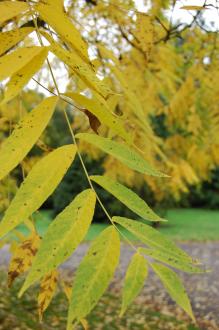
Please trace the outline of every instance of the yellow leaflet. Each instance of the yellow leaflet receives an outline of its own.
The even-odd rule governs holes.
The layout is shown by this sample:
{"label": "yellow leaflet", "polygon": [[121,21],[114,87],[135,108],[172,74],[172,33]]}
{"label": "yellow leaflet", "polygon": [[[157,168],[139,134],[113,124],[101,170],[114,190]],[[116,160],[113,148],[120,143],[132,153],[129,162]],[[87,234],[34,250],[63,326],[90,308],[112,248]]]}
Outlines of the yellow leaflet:
{"label": "yellow leaflet", "polygon": [[28,10],[29,9],[28,4],[24,2],[13,1],[3,1],[1,2],[0,3],[0,25],[5,22],[19,15],[23,12]]}
{"label": "yellow leaflet", "polygon": [[25,238],[23,242],[17,246],[13,254],[12,258],[10,262],[8,274],[8,286],[10,287],[15,279],[17,277],[25,272],[31,267],[32,263],[32,261],[39,247],[40,243],[40,238],[36,233],[32,233],[28,238]]}
{"label": "yellow leaflet", "polygon": [[90,63],[88,56],[88,47],[86,43],[82,38],[80,33],[75,27],[68,17],[64,12],[61,7],[56,4],[54,7],[54,1],[47,1],[46,5],[45,3],[38,3],[35,7],[36,11],[38,11],[42,19],[44,20],[60,35],[64,42],[68,43],[78,54],[85,62]]}
{"label": "yellow leaflet", "polygon": [[13,47],[18,43],[24,39],[27,35],[34,31],[34,29],[33,28],[25,27],[24,28],[20,28],[16,30],[13,30],[5,32],[0,33],[0,55],[4,54],[7,51]]}
{"label": "yellow leaflet", "polygon": [[54,42],[53,42],[51,46],[51,50],[55,55],[74,71],[76,75],[78,75],[81,80],[90,88],[95,91],[103,97],[105,98],[108,95],[113,93],[112,91],[104,82],[97,78],[97,77],[89,65],[85,62],[83,60],[77,53],[71,52],[68,51],[64,49],[58,44]]}
{"label": "yellow leaflet", "polygon": [[139,43],[140,47],[145,53],[147,57],[148,58],[152,48],[154,40],[154,27],[152,18],[150,16],[143,14],[139,13],[137,14],[136,31],[136,36]]}
{"label": "yellow leaflet", "polygon": [[88,189],[77,195],[75,199],[57,216],[50,226],[43,240],[40,248],[37,254],[32,267],[21,290],[20,295],[32,284],[50,271],[56,268],[71,255],[84,238],[88,230],[93,217],[96,199],[95,193],[90,189]]}
{"label": "yellow leaflet", "polygon": [[80,264],[77,270],[73,285],[72,294],[68,315],[68,323],[67,330],[72,330],[73,324],[74,322],[78,322],[89,314],[99,300],[102,295],[107,288],[118,264],[120,252],[120,239],[117,230],[112,226],[110,226],[101,233],[92,243],[87,253]]}
{"label": "yellow leaflet", "polygon": [[36,108],[22,118],[9,137],[1,144],[0,149],[0,179],[4,178],[10,171],[18,165],[30,150],[36,142],[40,136],[47,125],[54,111],[58,98],[54,96],[46,99],[41,102]]}
{"label": "yellow leaflet", "polygon": [[0,57],[0,81],[5,79],[18,71],[29,62],[37,55],[42,51],[42,47],[38,47],[35,46],[31,47],[26,47],[20,48],[16,50],[9,54]]}
{"label": "yellow leaflet", "polygon": [[102,102],[96,99],[89,99],[84,96],[80,94],[74,93],[66,93],[65,95],[69,97],[75,102],[84,108],[88,110],[99,119],[100,122],[110,128],[113,132],[118,134],[120,136],[130,144],[132,143],[132,139],[125,129],[123,123],[121,119],[115,115],[112,114],[109,109],[107,105],[104,101]]}
{"label": "yellow leaflet", "polygon": [[53,270],[53,271],[45,275],[40,284],[40,291],[38,297],[38,310],[40,322],[41,320],[42,322],[44,310],[45,311],[46,310],[50,303],[55,293],[57,285],[58,277],[58,272],[57,270]]}
{"label": "yellow leaflet", "polygon": [[125,278],[122,295],[122,307],[120,315],[121,316],[123,315],[127,308],[137,296],[140,292],[144,285],[144,283],[148,273],[148,268],[146,259],[141,255],[137,252],[132,258],[130,263],[126,272]]}
{"label": "yellow leaflet", "polygon": [[74,159],[76,152],[76,147],[73,145],[65,145],[65,146],[58,148],[40,160],[32,169],[21,185],[0,223],[0,237],[5,235],[26,219],[39,208],[52,193],[58,185]]}
{"label": "yellow leaflet", "polygon": [[186,313],[190,316],[195,323],[195,319],[192,310],[190,302],[184,287],[179,277],[174,271],[163,265],[158,263],[151,263],[152,268],[159,277],[167,291],[172,298],[180,307],[184,309]]}
{"label": "yellow leaflet", "polygon": [[40,52],[29,62],[14,74],[12,76],[10,80],[6,86],[6,91],[5,89],[4,97],[0,105],[5,104],[16,96],[17,96],[20,91],[28,82],[32,77],[42,66],[44,62],[47,57],[48,52],[48,48],[46,47],[42,47]]}

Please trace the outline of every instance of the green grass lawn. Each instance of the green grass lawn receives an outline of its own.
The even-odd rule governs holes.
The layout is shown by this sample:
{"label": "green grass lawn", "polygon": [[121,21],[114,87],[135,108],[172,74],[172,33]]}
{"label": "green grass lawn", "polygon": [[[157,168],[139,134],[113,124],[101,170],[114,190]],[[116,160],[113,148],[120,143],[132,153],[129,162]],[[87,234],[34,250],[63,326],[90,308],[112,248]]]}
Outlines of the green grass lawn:
{"label": "green grass lawn", "polygon": [[[162,223],[158,229],[161,232],[174,240],[183,241],[189,240],[198,241],[215,240],[219,240],[219,211],[215,211],[198,209],[174,209],[172,210],[168,210],[165,217],[168,221],[167,223]],[[98,224],[93,224],[91,227],[87,236],[88,240],[92,239],[101,231],[106,227],[106,225]],[[125,232],[129,239],[134,239],[133,236]],[[124,230],[121,231],[124,232]]]}
{"label": "green grass lawn", "polygon": [[[166,223],[162,223],[159,228],[160,231],[169,237],[175,240],[183,241],[190,240],[198,241],[213,240],[219,240],[219,211],[215,211],[198,209],[173,209],[167,211],[165,217],[169,221]],[[47,229],[52,219],[52,211],[41,211],[34,215],[36,226],[40,234],[43,235]],[[92,224],[88,233],[85,240],[91,240],[97,236],[103,229],[107,227],[107,224]],[[18,227],[20,231],[25,234],[28,232],[25,226],[22,225]],[[136,239],[131,235],[121,228],[121,231],[127,235],[129,239]]]}

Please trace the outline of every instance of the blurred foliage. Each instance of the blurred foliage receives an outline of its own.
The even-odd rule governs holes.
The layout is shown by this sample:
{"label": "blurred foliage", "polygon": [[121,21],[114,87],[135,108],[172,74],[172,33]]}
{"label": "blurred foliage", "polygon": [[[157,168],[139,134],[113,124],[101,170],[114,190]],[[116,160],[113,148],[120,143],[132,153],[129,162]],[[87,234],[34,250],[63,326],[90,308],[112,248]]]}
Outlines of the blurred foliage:
{"label": "blurred foliage", "polygon": [[[89,42],[95,57],[94,62],[100,72],[111,84],[111,88],[123,95],[117,100],[108,100],[115,105],[115,112],[127,119],[127,129],[134,134],[135,142],[144,153],[145,158],[154,165],[171,175],[170,179],[165,180],[145,176],[143,182],[139,175],[128,169],[110,156],[106,157],[103,164],[107,174],[139,189],[146,182],[157,202],[162,203],[169,200],[177,204],[184,195],[189,193],[190,186],[197,186],[211,177],[211,171],[219,165],[218,151],[219,143],[218,108],[217,104],[218,96],[218,63],[216,59],[218,52],[218,40],[215,33],[207,30],[204,16],[200,11],[189,26],[180,22],[174,22],[174,7],[177,3],[173,2],[173,16],[170,21],[164,10],[171,7],[171,1],[154,1],[148,12],[152,18],[152,24],[148,17],[135,12],[135,7],[132,1],[106,2],[97,1],[93,2],[87,2],[75,1],[67,6],[67,12],[78,23],[78,27]],[[73,126],[89,131],[89,124],[84,123],[84,115],[79,113]],[[83,144],[82,147],[94,157],[101,153],[95,149]],[[83,86],[72,80],[67,89],[83,90]],[[147,125],[145,126],[139,117],[138,113],[143,113]],[[153,38],[147,40],[147,33],[150,29],[153,33]],[[77,21],[78,10],[81,12],[82,22]],[[105,135],[111,135],[110,131],[104,130]],[[145,52],[143,45],[147,45],[147,52]]]}

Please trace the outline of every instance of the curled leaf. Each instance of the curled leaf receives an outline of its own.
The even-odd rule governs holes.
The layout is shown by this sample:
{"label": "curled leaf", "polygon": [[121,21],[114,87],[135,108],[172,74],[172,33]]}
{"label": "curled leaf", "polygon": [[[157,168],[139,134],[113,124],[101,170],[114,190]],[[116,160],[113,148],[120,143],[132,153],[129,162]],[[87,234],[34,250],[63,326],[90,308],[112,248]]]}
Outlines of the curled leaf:
{"label": "curled leaf", "polygon": [[40,244],[41,239],[40,238],[36,233],[33,233],[20,244],[17,246],[13,254],[12,258],[10,262],[8,274],[8,285],[10,288],[12,284],[17,277],[25,272],[31,267],[33,259],[36,254]]}
{"label": "curled leaf", "polygon": [[45,275],[40,284],[40,291],[38,297],[38,310],[40,322],[42,322],[43,314],[49,305],[55,293],[57,285],[58,276],[58,272],[57,270],[53,270],[53,271]]}

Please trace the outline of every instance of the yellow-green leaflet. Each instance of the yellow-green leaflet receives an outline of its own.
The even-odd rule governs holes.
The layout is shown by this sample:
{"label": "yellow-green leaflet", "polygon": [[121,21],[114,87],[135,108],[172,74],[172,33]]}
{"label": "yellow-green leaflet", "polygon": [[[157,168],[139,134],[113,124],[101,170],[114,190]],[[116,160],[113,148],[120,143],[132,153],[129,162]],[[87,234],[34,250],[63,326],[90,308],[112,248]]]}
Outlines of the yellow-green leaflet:
{"label": "yellow-green leaflet", "polygon": [[123,185],[117,182],[106,176],[90,176],[90,179],[98,184],[113,195],[118,199],[131,210],[137,214],[144,219],[146,219],[152,221],[164,221],[164,220],[154,213],[152,209],[148,206],[144,200],[140,198],[137,194]]}
{"label": "yellow-green leaflet", "polygon": [[179,277],[174,271],[163,265],[158,263],[151,263],[151,265],[156,274],[158,275],[167,291],[172,298],[174,300],[175,300],[178,305],[183,308],[186,313],[191,317],[193,321],[195,321],[190,302],[180,278]]}
{"label": "yellow-green leaflet", "polygon": [[9,54],[0,57],[0,81],[10,76],[18,71],[29,62],[37,55],[42,51],[42,47],[32,46],[34,47],[28,47],[20,48],[16,50]]}
{"label": "yellow-green leaflet", "polygon": [[90,189],[88,189],[77,195],[75,199],[57,216],[50,226],[44,237],[39,250],[33,262],[32,267],[21,290],[20,295],[31,285],[46,274],[55,269],[64,261],[68,258],[81,242],[84,238],[87,232],[93,217],[96,199],[95,193]]}
{"label": "yellow-green leaflet", "polygon": [[92,144],[107,153],[111,155],[123,163],[130,168],[141,173],[161,177],[165,177],[166,175],[157,170],[152,168],[150,164],[136,152],[125,145],[119,143],[108,138],[101,137],[93,134],[85,133],[80,133],[76,135],[76,138],[80,139]]}
{"label": "yellow-green leaflet", "polygon": [[9,137],[1,144],[0,149],[0,180],[6,176],[10,171],[18,165],[30,150],[38,139],[47,125],[54,111],[56,104],[59,98],[54,96],[43,100],[36,108],[22,118]]}
{"label": "yellow-green leaflet", "polygon": [[[147,256],[151,257],[156,260],[160,261],[169,265],[175,268],[183,271],[187,273],[204,273],[208,270],[205,270],[196,266],[194,266],[190,263],[183,260],[172,255],[167,254],[161,251],[155,250],[153,249],[139,248],[139,252]],[[197,264],[194,260],[193,264]]]}
{"label": "yellow-green leaflet", "polygon": [[60,35],[64,42],[70,44],[71,47],[78,53],[80,57],[82,57],[84,61],[89,62],[87,46],[86,42],[82,38],[80,33],[75,27],[68,17],[64,12],[61,5],[56,3],[54,7],[54,0],[46,3],[38,3],[35,7],[36,11],[39,13],[41,18],[46,22]]}
{"label": "yellow-green leaflet", "polygon": [[25,11],[29,9],[28,4],[24,2],[13,1],[1,1],[0,4],[0,25],[5,22],[9,20]]}
{"label": "yellow-green leaflet", "polygon": [[6,89],[4,94],[4,98],[1,102],[0,105],[1,105],[9,101],[19,94],[20,90],[25,86],[32,77],[42,66],[47,56],[48,52],[48,47],[42,47],[39,53],[30,60],[32,61],[29,62],[19,70],[15,73],[12,76],[10,80],[6,86]]}
{"label": "yellow-green leaflet", "polygon": [[120,316],[123,315],[127,308],[137,296],[140,292],[143,286],[148,273],[148,268],[146,259],[141,255],[137,252],[132,258],[127,270],[125,277],[125,279],[122,294],[122,307],[121,311]]}
{"label": "yellow-green leaflet", "polygon": [[51,46],[51,51],[59,58],[76,73],[82,81],[90,88],[95,91],[102,96],[105,97],[109,94],[112,94],[112,91],[104,81],[100,80],[95,74],[90,65],[83,61],[83,59],[75,52],[70,52],[64,49],[58,44],[52,41]]}
{"label": "yellow-green leaflet", "polygon": [[23,27],[25,28],[20,28],[18,29],[0,33],[0,55],[4,54],[5,52],[9,50],[13,47],[18,43],[24,39],[27,35],[34,31],[34,29],[29,27]]}
{"label": "yellow-green leaflet", "polygon": [[43,204],[44,201],[52,194],[71,164],[76,154],[76,149],[75,145],[65,145],[53,151],[39,161],[37,163],[32,169],[21,185],[4,215],[3,219],[0,223],[0,238],[6,234],[11,230],[24,221]]}
{"label": "yellow-green leaflet", "polygon": [[185,262],[186,261],[192,263],[192,259],[188,254],[178,247],[177,247],[175,243],[174,243],[163,235],[157,230],[141,222],[122,217],[119,217],[115,216],[112,220],[119,224],[125,228],[137,237],[142,242],[149,246],[169,255],[170,256],[172,255],[184,261]]}
{"label": "yellow-green leaflet", "polygon": [[86,255],[82,260],[77,270],[73,285],[68,317],[68,324],[67,329],[72,330],[74,322],[80,321],[83,318],[92,310],[108,286],[119,261],[120,249],[120,241],[119,234],[113,226],[110,226],[101,233],[92,243]]}
{"label": "yellow-green leaflet", "polygon": [[89,99],[83,95],[75,93],[66,93],[65,95],[69,97],[75,102],[88,110],[98,118],[100,122],[110,128],[115,133],[116,133],[129,143],[131,144],[132,143],[132,139],[125,129],[123,123],[120,118],[112,114],[105,104],[96,99]]}

